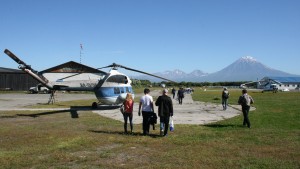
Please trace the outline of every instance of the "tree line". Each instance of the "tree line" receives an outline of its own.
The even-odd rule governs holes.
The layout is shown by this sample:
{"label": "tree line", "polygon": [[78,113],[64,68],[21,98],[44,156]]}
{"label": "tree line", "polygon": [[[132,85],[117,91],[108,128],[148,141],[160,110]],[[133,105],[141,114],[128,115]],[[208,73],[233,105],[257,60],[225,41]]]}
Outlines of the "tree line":
{"label": "tree line", "polygon": [[239,86],[244,83],[247,83],[247,81],[243,81],[227,82],[184,82],[186,81],[176,83],[174,82],[165,81],[159,82],[152,82],[148,80],[131,79],[132,81],[132,86],[137,87],[159,87],[163,85],[165,85],[165,87],[195,87],[212,86]]}

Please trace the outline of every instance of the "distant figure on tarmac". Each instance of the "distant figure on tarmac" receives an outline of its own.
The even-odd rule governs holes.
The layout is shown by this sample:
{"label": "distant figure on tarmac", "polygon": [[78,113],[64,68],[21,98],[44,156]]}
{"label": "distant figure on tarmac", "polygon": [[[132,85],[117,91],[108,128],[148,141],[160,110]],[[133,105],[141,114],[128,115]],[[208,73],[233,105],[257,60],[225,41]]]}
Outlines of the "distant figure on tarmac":
{"label": "distant figure on tarmac", "polygon": [[149,135],[150,124],[150,120],[151,116],[154,112],[153,105],[153,97],[149,95],[150,91],[148,88],[145,88],[144,91],[144,97],[143,95],[140,99],[138,115],[140,116],[141,114],[141,109],[142,107],[143,124],[143,135]]}
{"label": "distant figure on tarmac", "polygon": [[229,93],[229,92],[225,86],[222,93],[222,102],[223,110],[226,110],[228,105],[228,99],[230,94]]}
{"label": "distant figure on tarmac", "polygon": [[184,97],[184,91],[182,87],[178,90],[177,95],[179,103],[180,104],[182,105],[182,101]]}
{"label": "distant figure on tarmac", "polygon": [[176,90],[173,86],[172,90],[173,100],[175,98],[176,92]]}
{"label": "distant figure on tarmac", "polygon": [[243,117],[244,115],[243,125],[246,126],[246,124],[248,128],[251,128],[250,120],[249,120],[248,116],[250,108],[250,105],[254,103],[254,102],[253,98],[249,95],[247,94],[247,90],[245,89],[242,90],[242,94],[239,98],[238,103],[239,104],[242,106]]}
{"label": "distant figure on tarmac", "polygon": [[168,131],[169,127],[170,116],[173,116],[173,104],[171,99],[168,95],[167,97],[168,90],[166,89],[164,89],[161,96],[159,96],[155,103],[156,106],[158,106],[158,115],[160,118],[160,135],[163,136],[167,136]]}

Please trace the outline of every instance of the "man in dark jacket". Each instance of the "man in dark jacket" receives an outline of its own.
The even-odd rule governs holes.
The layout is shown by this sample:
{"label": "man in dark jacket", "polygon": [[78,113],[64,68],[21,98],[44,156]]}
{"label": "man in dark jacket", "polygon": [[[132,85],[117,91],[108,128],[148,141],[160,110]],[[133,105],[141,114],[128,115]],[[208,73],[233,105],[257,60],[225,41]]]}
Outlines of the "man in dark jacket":
{"label": "man in dark jacket", "polygon": [[184,97],[184,92],[183,88],[180,88],[177,93],[177,97],[178,97],[179,104],[182,104],[182,101]]}
{"label": "man in dark jacket", "polygon": [[158,106],[158,115],[160,118],[160,135],[162,136],[166,136],[168,132],[170,116],[173,116],[173,106],[171,98],[168,95],[167,97],[168,90],[164,88],[163,93],[161,96],[159,96],[155,103],[156,106]]}

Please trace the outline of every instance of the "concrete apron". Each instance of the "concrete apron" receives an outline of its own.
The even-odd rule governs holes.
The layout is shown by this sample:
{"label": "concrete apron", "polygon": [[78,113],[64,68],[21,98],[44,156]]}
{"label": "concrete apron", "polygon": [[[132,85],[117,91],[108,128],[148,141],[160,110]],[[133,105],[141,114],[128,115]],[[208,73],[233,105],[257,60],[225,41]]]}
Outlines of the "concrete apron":
{"label": "concrete apron", "polygon": [[[183,104],[179,105],[178,101],[176,99],[172,99],[173,101],[174,114],[173,116],[174,124],[206,124],[219,121],[230,118],[234,117],[241,114],[241,105],[229,105],[225,112],[221,104],[216,104],[200,102],[192,100],[191,94],[186,94],[183,100]],[[97,110],[93,111],[93,112],[105,117],[106,117],[121,121],[123,122],[123,116],[118,108],[113,110]],[[138,116],[138,107],[139,103],[135,103],[133,111],[133,124],[142,124],[142,116]],[[154,91],[149,93],[151,96],[157,96],[161,95],[161,91]],[[157,108],[155,105],[155,110],[157,113]],[[255,109],[253,106],[250,111]]]}

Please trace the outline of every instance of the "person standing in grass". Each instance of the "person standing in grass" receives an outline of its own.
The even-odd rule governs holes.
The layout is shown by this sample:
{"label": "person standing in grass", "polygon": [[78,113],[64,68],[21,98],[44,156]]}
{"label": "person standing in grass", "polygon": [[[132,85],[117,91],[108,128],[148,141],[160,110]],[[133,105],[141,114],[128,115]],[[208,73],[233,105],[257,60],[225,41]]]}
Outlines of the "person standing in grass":
{"label": "person standing in grass", "polygon": [[171,98],[168,95],[167,97],[168,90],[164,88],[163,93],[161,96],[159,96],[155,103],[156,106],[158,106],[158,115],[160,118],[160,135],[162,136],[166,136],[168,132],[170,117],[171,116],[173,116],[173,106]]}
{"label": "person standing in grass", "polygon": [[226,110],[227,109],[229,94],[230,96],[229,92],[225,86],[222,93],[222,102],[223,110]]}
{"label": "person standing in grass", "polygon": [[127,93],[125,101],[123,103],[124,107],[124,111],[123,115],[124,119],[124,131],[126,135],[128,133],[127,128],[127,123],[129,117],[129,119],[131,132],[132,134],[133,129],[133,125],[132,121],[133,117],[133,108],[134,102],[132,96],[132,94],[131,93]]}
{"label": "person standing in grass", "polygon": [[148,88],[145,88],[144,91],[144,97],[143,95],[140,99],[138,115],[140,116],[141,114],[141,110],[142,108],[143,124],[143,135],[149,135],[150,123],[150,118],[153,113],[154,113],[153,104],[153,97],[149,95],[150,91]]}
{"label": "person standing in grass", "polygon": [[242,106],[243,118],[244,116],[243,125],[246,126],[246,124],[248,128],[252,128],[251,127],[250,121],[248,116],[250,108],[250,105],[254,103],[254,102],[253,98],[249,95],[248,94],[246,89],[244,89],[242,90],[242,94],[239,98],[238,103],[239,104]]}

